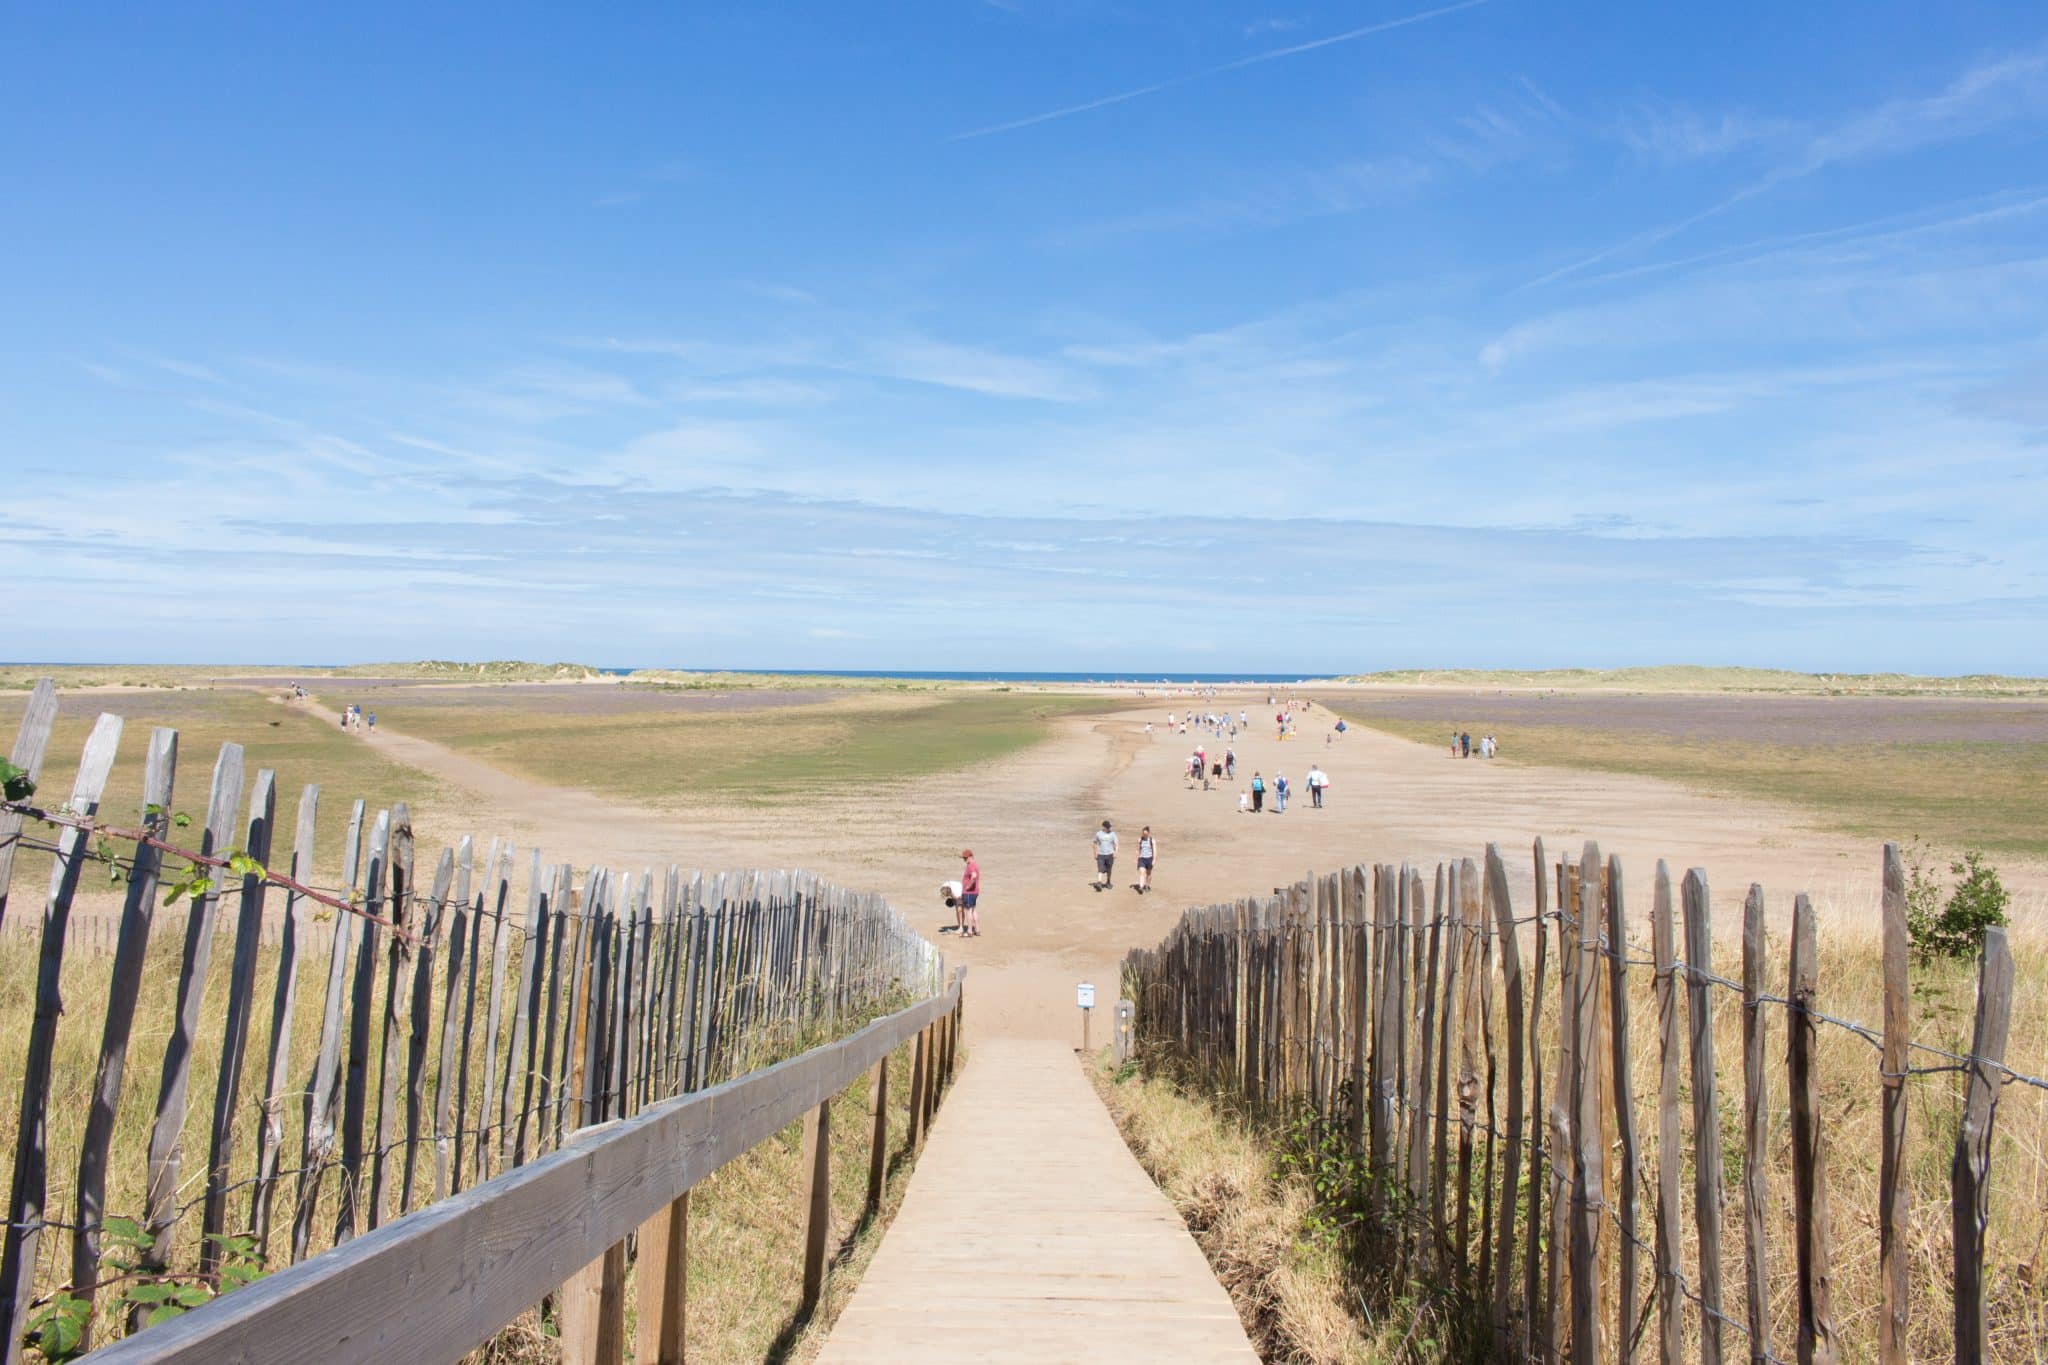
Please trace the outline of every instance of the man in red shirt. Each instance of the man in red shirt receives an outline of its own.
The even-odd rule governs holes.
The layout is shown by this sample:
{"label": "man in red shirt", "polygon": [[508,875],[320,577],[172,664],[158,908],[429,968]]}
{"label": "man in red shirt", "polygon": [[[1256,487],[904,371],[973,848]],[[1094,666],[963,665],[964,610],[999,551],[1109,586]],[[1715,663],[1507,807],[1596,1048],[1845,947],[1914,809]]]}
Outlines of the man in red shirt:
{"label": "man in red shirt", "polygon": [[979,936],[977,905],[980,882],[980,871],[970,848],[961,852],[964,865],[960,883],[961,888],[960,907],[965,917],[965,923],[961,931],[962,936]]}

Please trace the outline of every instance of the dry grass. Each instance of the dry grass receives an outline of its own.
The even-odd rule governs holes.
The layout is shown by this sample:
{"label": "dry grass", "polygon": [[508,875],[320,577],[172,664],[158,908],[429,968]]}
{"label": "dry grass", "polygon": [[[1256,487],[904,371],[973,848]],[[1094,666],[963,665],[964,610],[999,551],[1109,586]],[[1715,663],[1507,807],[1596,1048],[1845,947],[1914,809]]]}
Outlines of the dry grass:
{"label": "dry grass", "polygon": [[990,761],[1044,738],[1052,716],[1101,706],[1100,699],[1010,695],[964,691],[918,694],[872,691],[811,704],[749,710],[562,710],[536,698],[530,709],[500,706],[487,710],[423,706],[405,710],[397,696],[384,708],[394,728],[434,739],[499,767],[549,784],[585,787],[638,802],[679,807],[706,796],[769,804],[793,800],[815,791],[864,786]]}
{"label": "dry grass", "polygon": [[[438,784],[428,775],[388,759],[340,727],[333,715],[273,699],[282,694],[225,689],[114,694],[59,694],[60,704],[36,798],[54,808],[68,800],[84,742],[99,714],[110,711],[124,719],[119,753],[100,806],[101,819],[129,826],[139,822],[144,765],[151,727],[170,727],[180,732],[173,809],[191,815],[186,841],[195,848],[206,811],[213,765],[223,742],[244,745],[244,794],[233,843],[242,843],[248,793],[260,768],[277,773],[278,815],[272,861],[287,867],[297,804],[304,784],[320,784],[316,873],[326,878],[338,867],[352,800],[364,798],[369,815],[402,801],[410,803],[420,842],[450,843],[469,831],[444,829]],[[16,861],[12,895],[15,912],[35,913],[48,878],[48,858],[26,853]],[[11,738],[17,729],[26,698],[0,694],[0,734]],[[89,870],[81,883],[82,893],[102,892],[107,877]],[[34,825],[30,831],[47,837],[50,831]]]}
{"label": "dry grass", "polygon": [[1403,1315],[1369,1324],[1354,1308],[1356,1276],[1331,1238],[1308,1230],[1315,1198],[1302,1176],[1283,1174],[1275,1155],[1276,1136],[1248,1122],[1222,1099],[1133,1068],[1115,1072],[1104,1063],[1095,1071],[1098,1088],[1132,1151],[1175,1205],[1229,1293],[1262,1360],[1293,1365],[1332,1365],[1409,1359],[1421,1332],[1409,1333],[1416,1323]]}

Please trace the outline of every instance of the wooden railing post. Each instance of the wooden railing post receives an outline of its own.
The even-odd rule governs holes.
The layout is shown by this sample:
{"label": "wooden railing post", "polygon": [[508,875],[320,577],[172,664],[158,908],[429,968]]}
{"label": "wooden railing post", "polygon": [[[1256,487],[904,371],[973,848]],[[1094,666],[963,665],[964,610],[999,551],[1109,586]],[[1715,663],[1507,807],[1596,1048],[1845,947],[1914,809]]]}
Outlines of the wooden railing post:
{"label": "wooden railing post", "polygon": [[625,1336],[624,1321],[625,1243],[621,1240],[576,1273],[564,1285],[561,1292],[561,1357],[563,1365],[623,1365]]}
{"label": "wooden railing post", "polygon": [[680,1365],[684,1358],[687,1287],[689,1196],[687,1191],[642,1224],[638,1233],[638,1262],[635,1270],[637,1313],[634,1354],[636,1365]]}
{"label": "wooden railing post", "polygon": [[912,1078],[909,1096],[909,1115],[906,1143],[907,1149],[914,1152],[920,1142],[924,1129],[924,1094],[927,1084],[928,1056],[928,1029],[921,1029],[916,1036],[913,1054]]}
{"label": "wooden railing post", "polygon": [[815,1309],[822,1291],[831,1218],[830,1195],[831,1142],[830,1137],[830,1099],[825,1099],[811,1112],[804,1123],[803,1164],[807,1188],[807,1209],[803,1264],[803,1288],[800,1312],[807,1315]]}
{"label": "wooden railing post", "polygon": [[888,1108],[888,1081],[889,1059],[885,1057],[875,1066],[870,1092],[872,1120],[872,1133],[865,1216],[871,1218],[879,1214],[886,1182],[889,1121]]}

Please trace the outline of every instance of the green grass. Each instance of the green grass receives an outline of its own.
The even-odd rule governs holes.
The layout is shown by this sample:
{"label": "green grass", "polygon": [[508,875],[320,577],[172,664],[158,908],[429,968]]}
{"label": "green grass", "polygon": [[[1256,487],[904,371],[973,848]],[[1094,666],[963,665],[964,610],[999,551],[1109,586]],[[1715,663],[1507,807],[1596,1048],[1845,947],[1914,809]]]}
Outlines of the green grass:
{"label": "green grass", "polygon": [[[191,815],[188,844],[196,846],[207,806],[213,765],[223,742],[238,742],[245,747],[244,792],[235,843],[241,844],[248,794],[260,767],[277,772],[278,813],[272,862],[286,866],[301,788],[309,782],[321,785],[315,864],[323,873],[337,866],[352,799],[363,797],[370,812],[405,801],[413,807],[416,833],[423,845],[470,831],[449,828],[436,808],[437,785],[428,775],[386,759],[340,727],[328,713],[303,705],[283,705],[253,691],[223,689],[69,698],[54,727],[36,798],[54,808],[68,800],[83,744],[102,705],[125,717],[118,756],[101,804],[102,819],[131,826],[139,818],[144,764],[152,726],[170,726],[180,732],[173,809]],[[48,862],[39,855],[25,855],[16,866],[16,894],[39,895]],[[11,746],[26,699],[20,695],[0,695],[0,743]]]}
{"label": "green grass", "polygon": [[[1813,811],[1827,827],[1862,837],[1925,841],[1945,850],[1968,847],[2038,856],[2048,854],[2048,744],[1971,742],[1774,744],[1724,739],[1686,740],[1645,731],[1513,724],[1490,726],[1505,761],[1674,779],[1697,788],[1761,797]],[[1353,722],[1441,749],[1446,724],[1436,719],[1394,718],[1372,714],[1370,697],[1331,697],[1331,707]]]}
{"label": "green grass", "polygon": [[552,784],[583,787],[643,802],[673,802],[708,794],[768,804],[809,793],[909,778],[995,760],[1044,738],[1053,717],[1103,707],[1101,698],[1026,696],[959,691],[920,695],[866,694],[798,707],[645,713],[567,713],[542,709],[474,711],[429,706],[389,717],[392,727],[434,739],[512,772]]}
{"label": "green grass", "polygon": [[1784,670],[1693,665],[1663,665],[1612,669],[1487,670],[1480,669],[1390,670],[1353,676],[1345,681],[1396,686],[1422,686],[1544,688],[1557,690],[1612,689],[1665,692],[1760,692],[1828,695],[2048,696],[2048,679],[1982,674],[1940,678],[1905,674],[1802,673]]}

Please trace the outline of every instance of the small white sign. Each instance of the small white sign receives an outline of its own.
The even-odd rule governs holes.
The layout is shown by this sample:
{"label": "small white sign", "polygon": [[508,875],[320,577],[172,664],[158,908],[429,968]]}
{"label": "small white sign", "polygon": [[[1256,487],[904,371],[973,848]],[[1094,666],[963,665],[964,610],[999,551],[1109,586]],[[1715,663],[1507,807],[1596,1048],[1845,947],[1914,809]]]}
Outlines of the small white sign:
{"label": "small white sign", "polygon": [[1094,995],[1094,987],[1092,983],[1080,983],[1077,988],[1077,1001],[1079,1008],[1086,1010],[1092,1010],[1095,1002]]}

